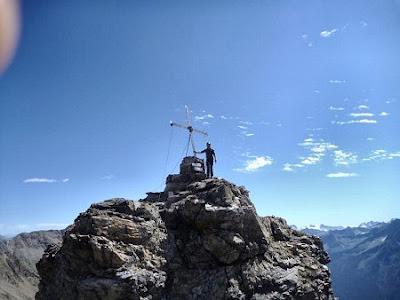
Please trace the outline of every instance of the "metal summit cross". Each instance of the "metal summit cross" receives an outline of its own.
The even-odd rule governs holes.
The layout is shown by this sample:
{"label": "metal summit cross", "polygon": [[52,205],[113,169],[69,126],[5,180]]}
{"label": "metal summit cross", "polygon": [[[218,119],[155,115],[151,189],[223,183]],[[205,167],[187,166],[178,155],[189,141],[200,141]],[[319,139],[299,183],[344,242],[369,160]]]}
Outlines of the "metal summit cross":
{"label": "metal summit cross", "polygon": [[173,126],[182,128],[187,129],[189,133],[189,137],[187,146],[186,151],[186,156],[188,151],[189,145],[190,143],[192,146],[193,154],[196,158],[196,150],[194,141],[193,136],[194,133],[198,133],[208,137],[208,133],[204,131],[193,128],[192,123],[192,119],[191,112],[188,106],[186,105],[185,104],[186,112],[186,118],[187,116],[186,124],[184,125],[171,121],[170,122],[170,126]]}

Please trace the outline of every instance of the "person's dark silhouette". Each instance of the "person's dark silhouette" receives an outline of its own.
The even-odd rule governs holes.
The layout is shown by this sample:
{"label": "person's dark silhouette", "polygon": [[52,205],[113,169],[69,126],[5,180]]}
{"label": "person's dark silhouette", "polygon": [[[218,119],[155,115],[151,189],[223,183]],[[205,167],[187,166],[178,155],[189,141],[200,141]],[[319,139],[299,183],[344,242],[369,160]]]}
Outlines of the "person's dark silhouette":
{"label": "person's dark silhouette", "polygon": [[198,153],[205,153],[206,155],[206,162],[207,178],[212,178],[213,176],[213,165],[214,161],[217,162],[215,153],[214,149],[211,148],[211,144],[210,143],[206,143],[207,148],[200,152],[195,152]]}

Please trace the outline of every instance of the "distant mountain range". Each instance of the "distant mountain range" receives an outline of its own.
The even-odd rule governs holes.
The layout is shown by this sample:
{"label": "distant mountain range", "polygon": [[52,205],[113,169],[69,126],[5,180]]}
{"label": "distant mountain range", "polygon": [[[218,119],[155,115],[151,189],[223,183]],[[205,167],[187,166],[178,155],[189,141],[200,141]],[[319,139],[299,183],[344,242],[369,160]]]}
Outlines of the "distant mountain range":
{"label": "distant mountain range", "polygon": [[332,275],[334,294],[341,300],[391,300],[400,299],[400,219],[395,219],[388,223],[376,222],[361,223],[358,227],[349,227],[345,228],[324,226],[312,226],[302,230],[307,233],[320,236],[324,243],[325,248],[331,257],[332,261],[329,265]]}
{"label": "distant mountain range", "polygon": [[[395,219],[388,223],[376,222],[363,223],[356,227],[350,227],[319,225],[312,225],[302,230],[307,233],[320,236],[324,243],[325,248],[333,261],[329,265],[332,275],[334,294],[341,300],[376,300],[380,299],[389,300],[400,299],[400,219]],[[51,230],[20,234],[12,238],[0,237],[0,299],[20,300],[25,299],[33,299],[36,292],[39,279],[35,265],[42,255],[44,250],[48,244],[57,244],[61,242],[63,231]]]}
{"label": "distant mountain range", "polygon": [[34,296],[38,289],[39,277],[36,268],[36,264],[42,256],[44,251],[48,244],[57,244],[61,242],[63,231],[53,230],[47,231],[40,231],[28,233],[23,233],[11,238],[0,237],[0,299],[17,300],[34,299]]}

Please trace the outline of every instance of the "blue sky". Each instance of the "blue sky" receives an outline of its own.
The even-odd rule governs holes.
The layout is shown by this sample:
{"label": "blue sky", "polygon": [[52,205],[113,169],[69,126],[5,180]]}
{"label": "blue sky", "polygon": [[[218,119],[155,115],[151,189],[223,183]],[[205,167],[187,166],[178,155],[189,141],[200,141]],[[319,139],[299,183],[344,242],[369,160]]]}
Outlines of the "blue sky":
{"label": "blue sky", "polygon": [[[169,120],[184,122],[186,103],[192,108],[195,126],[209,132],[209,139],[198,136],[195,141],[200,149],[208,139],[217,152],[216,175],[247,187],[260,215],[278,215],[299,226],[310,224],[355,225],[368,220],[387,221],[400,216],[399,190],[400,142],[398,137],[400,110],[400,1],[176,1],[121,1],[39,1],[23,1],[23,30],[15,59],[0,81],[0,234],[11,234],[22,231],[64,227],[92,203],[113,197],[142,198],[146,192],[162,190],[166,174],[175,172],[186,143],[186,132],[169,128]],[[170,138],[172,142],[168,159],[167,155]]]}

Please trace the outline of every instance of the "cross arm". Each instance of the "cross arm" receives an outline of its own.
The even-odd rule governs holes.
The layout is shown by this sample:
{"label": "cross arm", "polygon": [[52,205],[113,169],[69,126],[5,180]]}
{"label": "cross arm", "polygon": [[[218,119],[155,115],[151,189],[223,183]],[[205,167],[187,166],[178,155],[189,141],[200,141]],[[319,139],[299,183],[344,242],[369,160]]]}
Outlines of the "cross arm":
{"label": "cross arm", "polygon": [[188,126],[183,125],[175,122],[170,121],[170,126],[180,127],[181,128],[188,129]]}
{"label": "cross arm", "polygon": [[193,128],[193,132],[196,132],[202,134],[206,136],[208,136],[208,133],[204,131]]}

